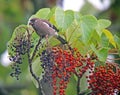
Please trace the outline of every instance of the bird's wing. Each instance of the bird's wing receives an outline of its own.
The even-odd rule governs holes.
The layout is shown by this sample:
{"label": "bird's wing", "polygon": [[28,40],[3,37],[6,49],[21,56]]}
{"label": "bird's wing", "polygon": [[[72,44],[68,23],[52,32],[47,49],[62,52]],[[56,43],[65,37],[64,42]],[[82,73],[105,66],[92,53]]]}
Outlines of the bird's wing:
{"label": "bird's wing", "polygon": [[59,32],[59,30],[52,24],[48,21],[46,20],[41,20],[44,22],[49,25],[49,27],[53,28],[53,30],[54,28],[56,32]]}

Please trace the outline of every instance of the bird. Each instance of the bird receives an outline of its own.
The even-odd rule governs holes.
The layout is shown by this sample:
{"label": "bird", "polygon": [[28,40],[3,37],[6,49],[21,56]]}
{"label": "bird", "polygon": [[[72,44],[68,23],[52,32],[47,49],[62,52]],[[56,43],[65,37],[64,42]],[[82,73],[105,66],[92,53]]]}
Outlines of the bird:
{"label": "bird", "polygon": [[39,36],[43,38],[48,37],[48,38],[51,37],[55,37],[63,44],[67,44],[67,41],[64,39],[58,34],[59,30],[52,24],[47,20],[39,18],[31,18],[28,23],[28,24],[32,26],[32,27]]}

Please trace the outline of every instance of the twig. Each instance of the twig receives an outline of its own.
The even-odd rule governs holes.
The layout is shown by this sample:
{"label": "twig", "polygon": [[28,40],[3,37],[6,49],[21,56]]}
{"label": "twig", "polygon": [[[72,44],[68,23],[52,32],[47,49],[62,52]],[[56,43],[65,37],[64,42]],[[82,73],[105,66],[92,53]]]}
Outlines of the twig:
{"label": "twig", "polygon": [[120,58],[106,58],[109,60],[120,60]]}
{"label": "twig", "polygon": [[43,95],[42,92],[39,78],[33,71],[32,64],[32,62],[36,53],[41,40],[41,37],[39,40],[35,48],[31,58],[30,57],[30,48],[31,44],[30,41],[30,37],[29,30],[27,28],[28,38],[28,54],[27,52],[28,56],[28,59],[30,72],[33,78],[37,81],[39,88],[39,95]]}
{"label": "twig", "polygon": [[38,48],[41,43],[41,38],[42,40],[41,36],[35,48],[31,58],[29,59],[33,60],[37,51]]}
{"label": "twig", "polygon": [[110,54],[119,54],[119,51],[116,49],[112,49],[107,52]]}
{"label": "twig", "polygon": [[110,53],[108,54],[119,55],[119,53],[116,53],[112,52],[114,53]]}
{"label": "twig", "polygon": [[80,91],[80,77],[78,77],[77,86],[77,95],[79,95]]}

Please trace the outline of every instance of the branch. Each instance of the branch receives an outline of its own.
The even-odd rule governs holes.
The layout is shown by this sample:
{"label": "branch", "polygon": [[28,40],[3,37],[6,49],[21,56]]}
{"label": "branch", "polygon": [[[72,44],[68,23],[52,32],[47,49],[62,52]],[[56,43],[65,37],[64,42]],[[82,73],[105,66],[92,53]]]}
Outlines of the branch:
{"label": "branch", "polygon": [[30,57],[30,48],[31,44],[30,39],[31,35],[29,34],[29,30],[27,28],[28,38],[28,54],[27,52],[28,56],[28,59],[30,72],[33,78],[37,81],[39,88],[39,95],[43,95],[42,92],[39,78],[34,72],[32,66],[32,62],[34,58],[37,51],[38,47],[41,42],[41,37],[39,40],[35,48],[31,58]]}
{"label": "branch", "polygon": [[120,58],[106,58],[109,60],[120,60]]}
{"label": "branch", "polygon": [[107,52],[110,54],[114,54],[119,55],[119,53],[118,49],[111,49]]}
{"label": "branch", "polygon": [[38,48],[41,43],[42,37],[41,37],[38,42],[35,48],[31,58],[30,57],[31,62],[34,58]]}
{"label": "branch", "polygon": [[28,87],[29,82],[27,85],[23,84],[19,84],[7,85],[3,86],[5,85],[0,85],[0,95],[10,95],[10,92],[14,90],[18,90],[23,89],[27,87]]}
{"label": "branch", "polygon": [[79,95],[80,91],[80,77],[78,77],[77,86],[77,95]]}
{"label": "branch", "polygon": [[[74,74],[76,74],[78,78],[77,87],[77,95],[83,95],[87,93],[85,91],[80,93],[80,80],[84,74],[87,70],[83,70],[85,71],[82,70],[82,73],[80,76],[76,73]],[[87,66],[87,65],[82,68],[83,69],[85,69],[83,68]]]}

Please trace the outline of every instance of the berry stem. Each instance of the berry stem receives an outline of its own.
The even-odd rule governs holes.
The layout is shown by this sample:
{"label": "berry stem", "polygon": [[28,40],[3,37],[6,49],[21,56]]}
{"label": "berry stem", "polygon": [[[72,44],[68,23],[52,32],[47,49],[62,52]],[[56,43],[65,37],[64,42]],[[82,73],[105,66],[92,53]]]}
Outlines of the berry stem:
{"label": "berry stem", "polygon": [[31,62],[34,58],[38,48],[41,43],[42,38],[41,36],[36,46],[35,47],[34,51],[31,58],[30,57]]}
{"label": "berry stem", "polygon": [[80,91],[80,77],[78,77],[77,86],[77,95],[79,95]]}
{"label": "berry stem", "polygon": [[32,66],[32,62],[35,55],[38,47],[41,42],[41,37],[39,40],[36,46],[35,47],[34,51],[31,58],[30,57],[30,48],[31,44],[30,43],[30,39],[31,35],[30,35],[28,30],[27,29],[28,37],[28,44],[29,42],[28,47],[28,53],[27,51],[28,56],[29,68],[31,74],[33,78],[37,81],[39,89],[39,95],[43,95],[42,92],[39,78],[34,72]]}

